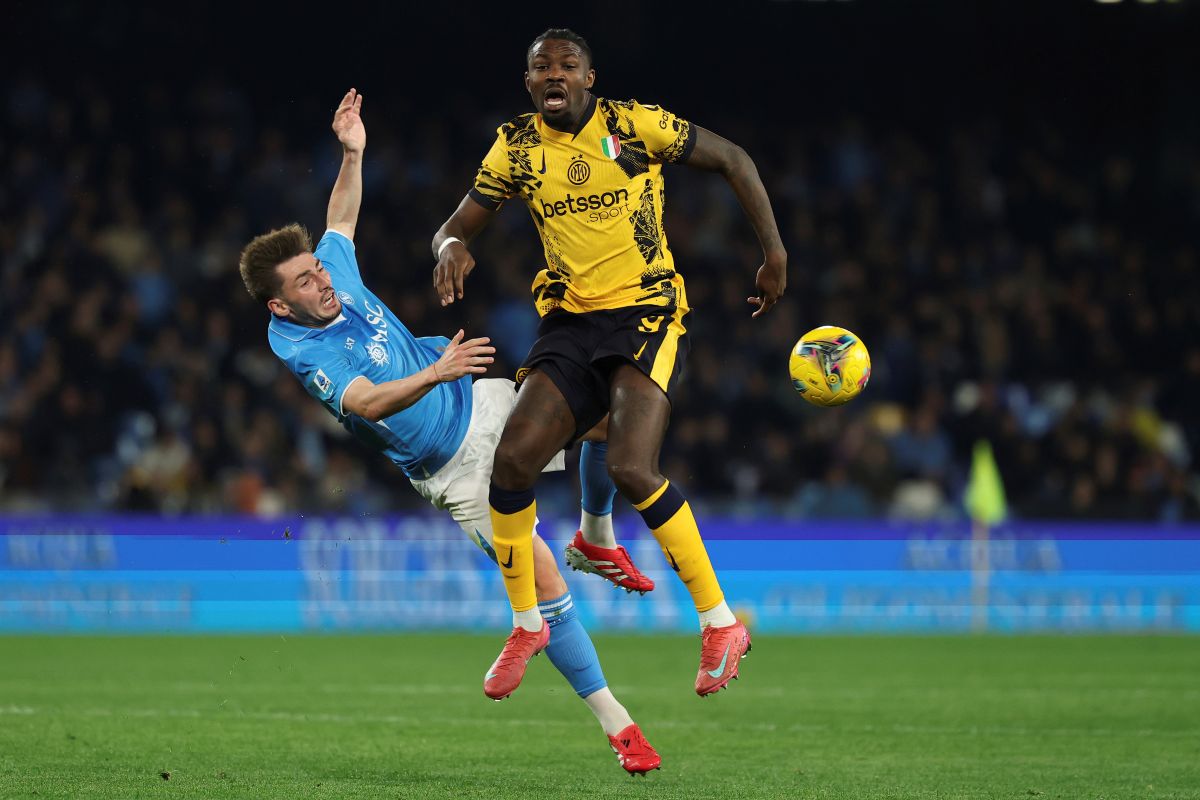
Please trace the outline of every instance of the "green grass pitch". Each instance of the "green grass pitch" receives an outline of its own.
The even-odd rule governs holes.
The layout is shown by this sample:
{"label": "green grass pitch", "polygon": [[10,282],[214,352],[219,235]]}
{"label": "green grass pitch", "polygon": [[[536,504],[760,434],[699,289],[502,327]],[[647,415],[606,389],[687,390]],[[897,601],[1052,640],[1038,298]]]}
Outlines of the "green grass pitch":
{"label": "green grass pitch", "polygon": [[635,798],[1200,798],[1200,637],[902,637],[790,638],[759,636],[733,688],[703,701],[692,693],[699,637],[596,637],[610,683],[664,757],[663,768],[644,779],[625,776],[593,718],[543,656],[533,660],[524,685],[507,701],[491,703],[481,693],[482,675],[503,641],[500,632],[492,636],[442,635],[199,637],[0,637],[0,798],[27,798]]}

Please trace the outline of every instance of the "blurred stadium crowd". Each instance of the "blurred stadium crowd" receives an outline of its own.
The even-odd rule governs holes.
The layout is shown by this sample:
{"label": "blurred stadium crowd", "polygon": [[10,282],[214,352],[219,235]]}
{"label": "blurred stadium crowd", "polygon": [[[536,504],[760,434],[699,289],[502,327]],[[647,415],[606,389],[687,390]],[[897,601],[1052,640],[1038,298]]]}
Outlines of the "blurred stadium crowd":
{"label": "blurred stadium crowd", "polygon": [[[667,231],[692,299],[693,350],[663,457],[665,470],[703,510],[819,518],[881,516],[933,519],[957,516],[973,443],[992,441],[1012,511],[1026,518],[1200,519],[1200,346],[1194,333],[1200,324],[1200,149],[1173,146],[1148,157],[1090,131],[980,119],[930,134],[848,118],[819,121],[788,134],[722,117],[717,107],[646,97],[738,142],[753,155],[771,194],[791,259],[788,294],[770,315],[752,322],[746,302],[761,253],[723,180],[678,167],[667,170]],[[65,91],[26,77],[4,88],[0,175],[0,506],[4,510],[153,510],[168,513],[380,512],[424,505],[396,469],[357,446],[275,361],[266,344],[267,312],[250,301],[237,275],[237,252],[251,236],[289,220],[302,221],[318,235],[339,159],[325,102],[309,100],[311,125],[283,127],[233,81],[198,79],[185,88],[149,82],[118,94],[84,78]],[[534,225],[513,202],[473,248],[480,265],[468,282],[465,303],[441,310],[431,293],[429,237],[462,197],[498,123],[526,109],[454,104],[443,113],[412,118],[373,100],[368,87],[363,111],[369,138],[358,252],[366,281],[417,334],[491,334],[501,349],[493,375],[511,376],[533,338],[536,321],[527,289],[541,259]],[[794,394],[785,372],[789,347],[817,324],[838,324],[859,332],[872,351],[875,372],[863,397],[838,411],[810,408]]]}

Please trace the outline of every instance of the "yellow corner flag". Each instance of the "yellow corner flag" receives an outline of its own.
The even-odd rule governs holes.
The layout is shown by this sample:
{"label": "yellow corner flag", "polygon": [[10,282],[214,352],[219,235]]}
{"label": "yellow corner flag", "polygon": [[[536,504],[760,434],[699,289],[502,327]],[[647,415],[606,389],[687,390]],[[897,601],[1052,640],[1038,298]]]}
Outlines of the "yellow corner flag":
{"label": "yellow corner flag", "polygon": [[1006,516],[1006,501],[1002,481],[989,442],[981,440],[975,444],[968,483],[965,494],[965,507],[973,521],[990,526],[1002,521]]}

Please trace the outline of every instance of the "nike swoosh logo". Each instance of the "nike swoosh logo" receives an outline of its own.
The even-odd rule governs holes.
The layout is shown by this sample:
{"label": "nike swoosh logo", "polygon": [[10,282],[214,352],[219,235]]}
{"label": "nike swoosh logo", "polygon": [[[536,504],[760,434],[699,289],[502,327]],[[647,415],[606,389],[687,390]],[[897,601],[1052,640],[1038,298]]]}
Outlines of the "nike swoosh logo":
{"label": "nike swoosh logo", "polygon": [[679,572],[681,571],[677,563],[668,547],[666,553],[670,563],[674,571]]}
{"label": "nike swoosh logo", "polygon": [[543,149],[542,154],[541,168],[538,170],[539,174],[546,174],[546,168],[545,153]]}
{"label": "nike swoosh logo", "polygon": [[514,548],[510,547],[510,551],[506,562],[501,563],[501,566],[507,569],[511,568],[513,563],[513,549]]}
{"label": "nike swoosh logo", "polygon": [[488,673],[485,678],[485,682],[492,679],[496,677],[498,677],[498,673]]}
{"label": "nike swoosh logo", "polygon": [[640,359],[640,357],[646,346],[648,341],[642,343],[642,345],[634,355],[634,359],[636,360]]}
{"label": "nike swoosh logo", "polygon": [[722,660],[716,669],[707,671],[710,677],[717,678],[723,674],[727,661],[731,645],[727,645]]}

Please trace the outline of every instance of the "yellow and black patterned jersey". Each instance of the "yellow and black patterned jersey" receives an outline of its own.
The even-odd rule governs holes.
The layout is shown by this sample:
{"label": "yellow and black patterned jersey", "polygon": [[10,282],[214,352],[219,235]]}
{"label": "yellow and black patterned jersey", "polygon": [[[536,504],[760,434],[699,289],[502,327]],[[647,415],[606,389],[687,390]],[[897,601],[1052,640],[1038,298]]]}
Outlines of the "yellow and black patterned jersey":
{"label": "yellow and black patterned jersey", "polygon": [[683,280],[676,272],[663,227],[664,186],[661,164],[685,161],[695,144],[695,127],[658,106],[592,97],[581,128],[575,135],[558,131],[543,123],[540,114],[522,114],[499,128],[497,138],[478,171],[470,196],[486,208],[498,209],[505,200],[519,194],[536,222],[548,264],[533,281],[534,299],[540,316],[556,308],[577,313],[639,305],[687,309]]}

